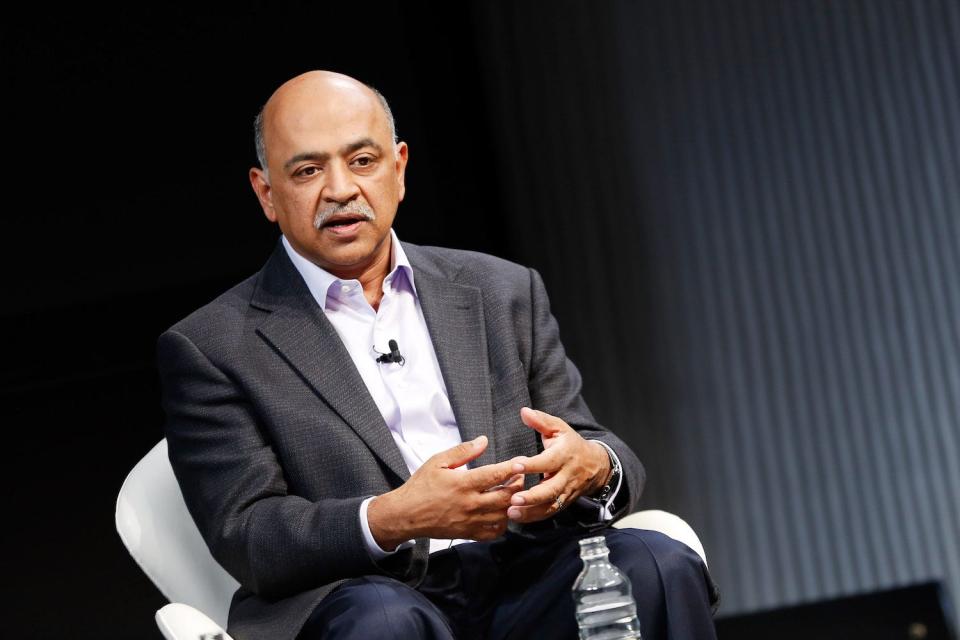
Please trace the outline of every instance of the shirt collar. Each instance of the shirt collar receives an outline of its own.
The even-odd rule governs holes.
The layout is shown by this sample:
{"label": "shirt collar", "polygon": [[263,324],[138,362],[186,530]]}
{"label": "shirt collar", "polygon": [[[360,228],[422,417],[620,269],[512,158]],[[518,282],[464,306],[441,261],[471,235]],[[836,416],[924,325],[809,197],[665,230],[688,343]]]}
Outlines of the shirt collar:
{"label": "shirt collar", "polygon": [[[318,266],[308,259],[298,253],[289,242],[286,237],[282,235],[281,240],[289,258],[303,278],[308,288],[320,307],[326,311],[329,291],[334,285],[339,286],[343,281],[333,274]],[[391,259],[390,270],[384,282],[385,292],[393,287],[394,280],[401,273],[405,276],[415,297],[416,291],[412,267],[393,229],[391,227]]]}

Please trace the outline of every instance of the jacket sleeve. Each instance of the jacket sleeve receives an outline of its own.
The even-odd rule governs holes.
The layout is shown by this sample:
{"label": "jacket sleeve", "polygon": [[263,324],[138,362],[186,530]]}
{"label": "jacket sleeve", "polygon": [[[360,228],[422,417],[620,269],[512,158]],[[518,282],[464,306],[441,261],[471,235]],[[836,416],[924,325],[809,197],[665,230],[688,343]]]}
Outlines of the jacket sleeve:
{"label": "jacket sleeve", "polygon": [[363,546],[359,509],[364,496],[313,501],[288,493],[287,481],[272,447],[258,424],[257,416],[241,385],[184,335],[173,330],[165,332],[158,341],[158,366],[162,387],[162,402],[166,415],[165,429],[170,460],[190,512],[215,559],[247,589],[266,599],[277,599],[338,580],[368,574],[385,573],[403,580],[410,577],[412,552],[398,552],[385,563],[376,564]]}
{"label": "jacket sleeve", "polygon": [[[586,439],[598,440],[611,447],[622,464],[622,484],[611,510],[615,519],[632,512],[636,507],[645,483],[645,471],[639,459],[626,443],[606,428],[597,423],[581,395],[582,383],[579,371],[566,354],[560,339],[558,323],[550,310],[549,300],[542,279],[536,270],[530,269],[530,294],[532,310],[532,328],[529,373],[529,388],[533,407],[563,419]],[[596,525],[596,510],[572,507],[560,513],[559,520],[571,519]]]}

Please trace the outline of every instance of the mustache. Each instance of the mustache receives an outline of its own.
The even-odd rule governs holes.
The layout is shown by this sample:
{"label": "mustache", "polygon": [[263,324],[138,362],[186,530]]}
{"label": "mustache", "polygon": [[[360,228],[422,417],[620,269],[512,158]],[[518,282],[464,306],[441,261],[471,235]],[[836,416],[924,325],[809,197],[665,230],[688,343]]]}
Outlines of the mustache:
{"label": "mustache", "polygon": [[315,228],[319,230],[336,215],[343,214],[353,214],[358,215],[367,221],[375,221],[376,215],[370,206],[365,203],[354,200],[345,204],[335,203],[317,210],[313,223]]}

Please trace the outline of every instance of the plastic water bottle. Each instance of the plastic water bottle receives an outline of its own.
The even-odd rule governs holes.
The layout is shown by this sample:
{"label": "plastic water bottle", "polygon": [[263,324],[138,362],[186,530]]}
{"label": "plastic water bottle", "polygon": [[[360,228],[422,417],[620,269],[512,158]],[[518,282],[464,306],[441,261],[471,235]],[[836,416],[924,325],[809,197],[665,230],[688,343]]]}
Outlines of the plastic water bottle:
{"label": "plastic water bottle", "polygon": [[630,582],[608,559],[609,552],[603,536],[580,539],[581,557],[585,566],[572,586],[580,640],[611,640],[642,639]]}

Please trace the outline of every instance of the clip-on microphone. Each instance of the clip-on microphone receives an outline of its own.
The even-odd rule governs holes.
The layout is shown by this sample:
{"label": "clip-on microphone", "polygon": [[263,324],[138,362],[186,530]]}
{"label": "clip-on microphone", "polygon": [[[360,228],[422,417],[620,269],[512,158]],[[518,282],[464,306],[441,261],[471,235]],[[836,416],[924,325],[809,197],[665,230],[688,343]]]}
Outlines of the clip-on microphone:
{"label": "clip-on microphone", "polygon": [[391,352],[382,354],[376,359],[376,362],[381,363],[391,363],[389,362],[397,363],[403,366],[405,362],[405,358],[400,354],[398,344],[395,340],[392,339],[387,342]]}

